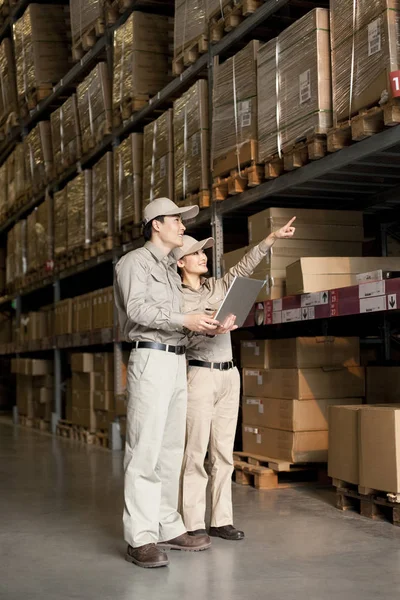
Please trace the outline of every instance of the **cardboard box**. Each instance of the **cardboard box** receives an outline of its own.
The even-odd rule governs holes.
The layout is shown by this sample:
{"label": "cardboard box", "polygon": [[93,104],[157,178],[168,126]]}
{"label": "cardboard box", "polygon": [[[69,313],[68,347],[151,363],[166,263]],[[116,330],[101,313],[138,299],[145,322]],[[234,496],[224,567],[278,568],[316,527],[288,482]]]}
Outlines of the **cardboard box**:
{"label": "cardboard box", "polygon": [[89,373],[94,371],[94,354],[88,353],[73,353],[71,356],[71,367],[72,371],[84,373]]}
{"label": "cardboard box", "polygon": [[88,409],[93,409],[94,405],[94,392],[80,389],[72,388],[71,397],[71,402],[72,406],[79,408]]}
{"label": "cardboard box", "polygon": [[101,372],[96,372],[92,375],[94,375],[94,390],[99,391],[108,391],[113,392],[114,388],[114,373],[107,371],[103,371]]}
{"label": "cardboard box", "polygon": [[82,391],[94,391],[94,385],[95,379],[93,371],[89,373],[73,372],[72,375],[72,389]]}
{"label": "cardboard box", "polygon": [[26,375],[32,375],[33,377],[47,375],[51,375],[53,372],[53,361],[51,360],[30,359],[26,359]]}
{"label": "cardboard box", "polygon": [[100,373],[106,371],[113,372],[114,368],[114,354],[110,352],[105,352],[101,353],[97,353],[93,354],[93,366],[94,366],[93,370]]}
{"label": "cardboard box", "polygon": [[39,400],[40,404],[48,404],[52,406],[54,399],[54,389],[52,388],[41,387],[39,390]]}
{"label": "cardboard box", "polygon": [[23,415],[29,418],[34,418],[33,390],[32,383],[32,377],[18,374],[16,378],[16,401],[19,414]]}
{"label": "cardboard box", "polygon": [[371,407],[367,410],[360,411],[359,418],[359,434],[360,444],[359,449],[360,471],[359,486],[396,494],[400,493],[400,406],[394,407]]}
{"label": "cardboard box", "polygon": [[332,368],[294,369],[281,369],[261,370],[243,369],[243,392],[244,396],[271,398],[309,400],[314,399],[363,397],[365,392],[364,369],[360,367],[340,368]]}
{"label": "cardboard box", "polygon": [[400,270],[400,258],[396,257],[309,257],[302,258],[288,266],[286,269],[286,286],[288,295],[306,293],[310,293],[348,286],[357,284],[356,274],[363,273],[378,269],[382,269],[390,271],[396,271]]}
{"label": "cardboard box", "polygon": [[355,337],[343,338],[345,337],[322,336],[269,340],[241,341],[241,366],[264,369],[287,368],[306,368],[340,366],[360,366],[359,338]]}
{"label": "cardboard box", "polygon": [[243,424],[242,428],[243,442],[243,451],[271,458],[289,461],[293,463],[312,462],[324,462],[327,460],[328,448],[328,431],[323,431],[291,432],[252,426]]}
{"label": "cardboard box", "polygon": [[366,398],[367,404],[400,403],[400,367],[380,367],[370,366],[366,368]]}
{"label": "cardboard box", "polygon": [[328,430],[328,410],[331,405],[352,405],[361,404],[362,400],[357,398],[335,399],[311,400],[302,401],[300,400],[289,400],[266,398],[243,397],[242,402],[242,406],[243,422],[251,425],[290,431],[315,431]]}
{"label": "cardboard box", "polygon": [[94,409],[97,410],[107,411],[112,409],[113,405],[113,392],[101,390],[94,390]]}
{"label": "cardboard box", "polygon": [[41,388],[54,388],[54,379],[53,375],[45,375],[43,376],[35,376],[32,380],[32,384],[34,389]]}
{"label": "cardboard box", "polygon": [[96,415],[94,410],[72,406],[72,410],[71,419],[72,423],[89,429],[89,431],[94,432],[96,429]]}
{"label": "cardboard box", "polygon": [[92,308],[92,293],[88,293],[77,297],[76,299],[76,331],[79,332],[92,331],[92,317],[93,313]]}
{"label": "cardboard box", "polygon": [[253,244],[262,240],[272,232],[284,226],[292,217],[296,215],[296,240],[314,240],[337,241],[360,242],[364,241],[363,214],[359,211],[328,210],[316,209],[292,209],[272,207],[249,217],[248,221],[249,243]]}
{"label": "cardboard box", "polygon": [[104,430],[108,431],[109,426],[113,419],[113,413],[107,412],[109,411],[96,410],[96,429],[99,430]]}
{"label": "cardboard box", "polygon": [[73,302],[71,298],[55,303],[55,335],[72,334],[73,330]]}

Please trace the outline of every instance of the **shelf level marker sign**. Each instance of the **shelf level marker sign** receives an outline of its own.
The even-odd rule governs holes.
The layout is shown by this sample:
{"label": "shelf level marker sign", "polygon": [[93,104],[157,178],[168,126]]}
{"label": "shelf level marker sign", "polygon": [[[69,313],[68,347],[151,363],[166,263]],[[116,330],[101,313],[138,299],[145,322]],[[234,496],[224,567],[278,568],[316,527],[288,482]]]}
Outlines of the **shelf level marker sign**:
{"label": "shelf level marker sign", "polygon": [[400,70],[398,70],[390,73],[389,78],[390,76],[390,80],[392,95],[392,97],[400,97]]}
{"label": "shelf level marker sign", "polygon": [[388,309],[391,310],[396,310],[397,308],[397,294],[391,294],[389,295],[388,296]]}

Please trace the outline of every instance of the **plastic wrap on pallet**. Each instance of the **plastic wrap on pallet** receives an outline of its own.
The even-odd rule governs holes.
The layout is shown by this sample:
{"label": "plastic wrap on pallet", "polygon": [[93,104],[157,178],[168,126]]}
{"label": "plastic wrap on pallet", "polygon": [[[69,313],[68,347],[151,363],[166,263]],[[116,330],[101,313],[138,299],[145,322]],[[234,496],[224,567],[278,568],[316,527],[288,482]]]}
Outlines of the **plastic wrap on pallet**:
{"label": "plastic wrap on pallet", "polygon": [[77,88],[78,108],[80,125],[82,140],[82,147],[83,153],[86,153],[92,148],[107,134],[111,132],[112,121],[111,114],[111,88],[107,63],[99,63]]}
{"label": "plastic wrap on pallet", "polygon": [[37,207],[28,216],[26,220],[26,227],[27,249],[26,253],[27,263],[27,273],[37,268],[37,254],[36,239]]}
{"label": "plastic wrap on pallet", "polygon": [[18,221],[15,226],[15,279],[22,277],[26,274],[27,270],[27,256],[26,252],[27,248],[27,224],[25,218],[24,220]]}
{"label": "plastic wrap on pallet", "polygon": [[[258,41],[254,40],[235,55],[216,67],[214,80],[213,99],[214,103],[212,137],[212,167],[215,175],[219,175],[253,159],[253,152],[249,150],[249,143],[257,141],[257,85],[256,56],[259,45]],[[227,154],[231,156],[227,161]]]}
{"label": "plastic wrap on pallet", "polygon": [[85,170],[67,184],[67,224],[68,222],[67,245],[68,251],[77,248],[83,248],[90,243],[91,239],[91,213],[90,215],[92,170]]}
{"label": "plastic wrap on pallet", "polygon": [[156,120],[151,123],[144,128],[143,175],[143,209],[150,202],[158,197],[166,197],[173,198],[174,194],[173,183],[174,185],[173,166],[173,114],[171,109],[164,113]]}
{"label": "plastic wrap on pallet", "polygon": [[54,207],[54,255],[57,257],[65,253],[67,249],[67,233],[68,229],[67,220],[67,209],[68,203],[67,190],[67,186],[61,190],[54,193],[53,201]]}
{"label": "plastic wrap on pallet", "polygon": [[7,243],[6,266],[6,285],[8,286],[14,280],[15,274],[15,226],[8,231],[7,237]]}
{"label": "plastic wrap on pallet", "polygon": [[34,191],[43,188],[46,183],[53,175],[53,156],[50,121],[42,121],[24,138],[27,155],[28,175],[29,182]]}
{"label": "plastic wrap on pallet", "polygon": [[2,192],[0,196],[0,223],[4,222],[6,218],[8,207],[8,182],[7,169],[8,165],[6,160],[0,167],[0,188]]}
{"label": "plastic wrap on pallet", "polygon": [[143,153],[143,134],[133,133],[118,146],[114,148],[114,210],[115,228],[116,232],[120,232],[125,224],[139,224],[142,218],[141,210],[142,198]]}
{"label": "plastic wrap on pallet", "polygon": [[52,260],[52,242],[53,244],[52,233],[53,228],[52,225],[52,201],[47,193],[45,199],[37,208],[36,221],[36,241],[37,263],[38,268],[46,265],[47,261]]}
{"label": "plastic wrap on pallet", "polygon": [[105,13],[105,0],[70,0],[70,7],[71,29],[73,40],[79,39],[83,33],[95,26],[96,22],[101,21],[104,25]]}
{"label": "plastic wrap on pallet", "polygon": [[389,73],[400,69],[400,2],[389,1],[357,2],[353,13],[353,2],[345,0],[340,4],[345,14],[349,14],[351,4],[351,17],[345,21],[335,1],[331,17],[332,72],[333,88],[333,105],[335,121],[340,121],[348,118],[362,109],[387,102],[392,97]]}
{"label": "plastic wrap on pallet", "polygon": [[57,83],[68,70],[69,66],[69,52],[67,30],[67,7],[60,5],[47,5],[31,4],[27,8],[23,16],[14,23],[13,28],[14,48],[16,60],[17,90],[20,98],[25,99],[27,93],[47,83],[51,92],[51,85]]}
{"label": "plastic wrap on pallet", "polygon": [[200,80],[180,98],[174,102],[173,124],[174,130],[175,197],[178,201],[185,198],[187,194],[208,189],[209,160],[208,155],[208,85],[206,80]]}
{"label": "plastic wrap on pallet", "polygon": [[18,115],[18,109],[16,85],[15,63],[13,54],[11,38],[5,38],[0,45],[0,123],[5,122],[11,113],[14,113],[14,119],[16,119]]}
{"label": "plastic wrap on pallet", "polygon": [[186,47],[191,43],[195,42],[202,36],[207,37],[208,25],[206,15],[206,10],[207,0],[175,0],[175,16],[174,39],[174,56],[182,55]]}
{"label": "plastic wrap on pallet", "polygon": [[92,168],[92,197],[91,201],[92,241],[108,236],[112,236],[114,231],[113,224],[114,215],[113,212],[113,156],[111,152],[107,152]]}
{"label": "plastic wrap on pallet", "polygon": [[28,183],[28,177],[27,156],[25,140],[19,144],[17,144],[14,150],[7,159],[8,198],[8,211],[12,212],[15,208],[16,203],[24,196],[27,191]]}
{"label": "plastic wrap on pallet", "polygon": [[123,108],[123,103],[136,99],[144,99],[155,94],[167,84],[171,78],[169,63],[169,33],[171,29],[171,21],[168,17],[137,12],[134,12],[123,25],[114,31],[113,109]]}
{"label": "plastic wrap on pallet", "polygon": [[317,134],[325,134],[332,125],[332,107],[329,26],[329,10],[317,8],[307,14],[288,28],[274,40],[269,42],[258,51],[258,160],[262,162],[284,149],[290,148],[297,142]]}
{"label": "plastic wrap on pallet", "polygon": [[59,172],[76,162],[81,156],[81,147],[78,115],[77,98],[73,93],[62,106],[57,109],[50,115],[51,125],[51,130],[55,169]]}

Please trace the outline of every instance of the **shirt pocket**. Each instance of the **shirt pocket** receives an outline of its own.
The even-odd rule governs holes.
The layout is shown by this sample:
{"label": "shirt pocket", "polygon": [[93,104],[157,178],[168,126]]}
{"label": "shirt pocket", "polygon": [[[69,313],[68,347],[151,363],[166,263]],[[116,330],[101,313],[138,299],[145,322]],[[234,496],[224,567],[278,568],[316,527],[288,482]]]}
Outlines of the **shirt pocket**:
{"label": "shirt pocket", "polygon": [[149,280],[149,289],[151,300],[157,303],[163,304],[169,297],[167,276],[161,273],[156,272],[151,272]]}

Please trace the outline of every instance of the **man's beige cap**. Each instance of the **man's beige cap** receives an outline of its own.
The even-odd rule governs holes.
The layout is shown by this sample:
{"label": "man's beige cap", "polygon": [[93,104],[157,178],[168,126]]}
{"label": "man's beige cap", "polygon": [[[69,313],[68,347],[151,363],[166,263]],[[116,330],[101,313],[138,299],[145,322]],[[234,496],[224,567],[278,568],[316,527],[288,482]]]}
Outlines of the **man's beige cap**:
{"label": "man's beige cap", "polygon": [[212,247],[214,244],[214,238],[210,237],[205,239],[201,241],[198,241],[194,238],[190,236],[184,235],[183,238],[183,246],[175,249],[174,254],[176,260],[179,260],[185,256],[192,254],[202,249],[206,249]]}
{"label": "man's beige cap", "polygon": [[157,217],[162,216],[182,215],[182,219],[185,220],[196,217],[199,212],[199,207],[195,205],[184,207],[179,207],[172,201],[165,197],[152,200],[144,209],[144,224],[146,225],[150,221]]}

